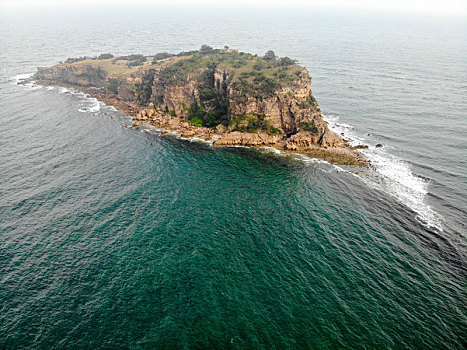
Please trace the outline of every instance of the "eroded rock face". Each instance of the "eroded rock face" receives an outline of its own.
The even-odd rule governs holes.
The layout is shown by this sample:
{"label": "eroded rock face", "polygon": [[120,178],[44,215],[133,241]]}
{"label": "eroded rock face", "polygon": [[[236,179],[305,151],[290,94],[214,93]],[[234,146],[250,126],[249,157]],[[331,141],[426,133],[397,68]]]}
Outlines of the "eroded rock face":
{"label": "eroded rock face", "polygon": [[327,125],[322,119],[320,110],[318,105],[313,102],[314,100],[311,90],[311,79],[307,71],[303,70],[297,78],[295,82],[296,87],[281,87],[274,95],[267,98],[259,98],[252,96],[241,96],[241,93],[233,89],[230,91],[231,111],[235,114],[263,114],[273,127],[280,129],[287,134],[293,134],[301,130],[303,123],[314,123],[320,132],[327,129]]}
{"label": "eroded rock face", "polygon": [[279,135],[269,135],[263,132],[250,133],[234,131],[224,134],[214,142],[214,146],[247,146],[251,147],[266,146],[271,146],[275,144],[283,138]]}
{"label": "eroded rock face", "polygon": [[86,65],[73,66],[75,65],[67,65],[65,66],[57,66],[46,68],[38,68],[38,72],[34,75],[35,79],[53,82],[56,83],[63,83],[86,87],[93,87],[104,88],[105,83],[108,73],[98,66]]}
{"label": "eroded rock face", "polygon": [[[60,65],[48,68],[39,68],[33,79],[58,85],[62,84],[88,88],[99,88],[102,94],[118,107],[134,113],[135,125],[150,124],[162,129],[175,131],[184,137],[198,137],[213,141],[214,146],[273,146],[280,149],[318,154],[327,149],[345,149],[352,152],[344,139],[329,129],[327,123],[323,120],[320,108],[311,92],[311,79],[307,70],[296,66],[294,73],[290,74],[286,84],[282,82],[276,86],[272,93],[258,94],[254,87],[249,90],[240,88],[238,73],[221,66],[197,68],[186,75],[181,84],[176,75],[163,75],[165,66],[134,69],[127,75],[112,77],[100,65],[91,63]],[[199,108],[206,117],[206,113],[225,111],[226,119],[210,128],[195,126],[193,121],[188,122]],[[140,96],[145,96],[144,105],[137,105],[142,102]],[[252,132],[251,125],[261,125]],[[206,80],[209,90],[206,94]]]}
{"label": "eroded rock face", "polygon": [[163,102],[168,108],[168,110],[172,111],[178,116],[187,117],[189,107],[193,104],[198,93],[196,88],[196,84],[194,81],[190,81],[184,86],[169,86],[164,89],[164,98]]}

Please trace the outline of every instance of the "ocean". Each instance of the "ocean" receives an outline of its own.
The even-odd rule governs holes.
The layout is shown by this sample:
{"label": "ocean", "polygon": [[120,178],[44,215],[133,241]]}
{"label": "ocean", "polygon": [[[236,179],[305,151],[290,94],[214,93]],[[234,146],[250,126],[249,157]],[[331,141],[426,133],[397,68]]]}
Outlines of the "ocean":
{"label": "ocean", "polygon": [[[167,7],[120,6],[0,11],[0,279],[0,349],[134,348],[331,349],[464,349],[467,345],[467,59],[467,25],[465,19],[289,8]],[[203,43],[218,48],[229,47],[262,55],[268,50],[296,59],[311,72],[313,91],[331,128],[356,144],[367,144],[370,148],[361,151],[373,165],[366,170],[332,165],[322,161],[260,149],[219,147],[127,127],[132,120],[115,109],[72,89],[17,84],[20,78],[70,57],[93,56],[108,52],[118,55],[185,51],[199,48]]]}

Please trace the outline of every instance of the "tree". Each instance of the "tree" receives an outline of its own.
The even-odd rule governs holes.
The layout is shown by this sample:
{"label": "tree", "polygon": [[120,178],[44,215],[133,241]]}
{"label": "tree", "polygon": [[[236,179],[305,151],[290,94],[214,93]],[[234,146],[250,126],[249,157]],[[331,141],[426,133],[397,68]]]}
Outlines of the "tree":
{"label": "tree", "polygon": [[264,60],[268,61],[272,61],[276,60],[276,56],[274,52],[272,50],[268,50],[270,51],[267,51],[263,57]]}
{"label": "tree", "polygon": [[157,53],[157,54],[153,56],[153,64],[157,63],[157,61],[162,60],[173,56],[175,55],[165,52],[161,52],[163,53]]}
{"label": "tree", "polygon": [[96,58],[100,60],[114,58],[114,56],[112,54],[108,53],[103,53],[101,54]]}
{"label": "tree", "polygon": [[212,52],[213,52],[213,48],[210,46],[206,45],[202,45],[199,51],[202,54],[208,54]]}
{"label": "tree", "polygon": [[279,59],[278,64],[280,66],[287,66],[296,64],[296,60],[292,59],[288,57],[284,57]]}

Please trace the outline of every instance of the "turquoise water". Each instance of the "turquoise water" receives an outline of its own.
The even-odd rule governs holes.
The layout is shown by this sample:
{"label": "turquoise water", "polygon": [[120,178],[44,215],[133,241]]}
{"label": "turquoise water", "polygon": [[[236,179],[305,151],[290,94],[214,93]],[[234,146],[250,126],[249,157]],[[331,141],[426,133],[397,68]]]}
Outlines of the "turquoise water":
{"label": "turquoise water", "polygon": [[[236,11],[161,9],[113,9],[106,12],[92,9],[53,13],[1,13],[0,27],[0,199],[0,348],[325,348],[463,349],[467,342],[465,213],[467,178],[466,162],[466,28],[463,21],[323,13],[262,11],[261,15]],[[357,142],[369,143],[367,155],[375,167],[362,173],[322,163],[245,148],[221,148],[124,128],[131,121],[108,106],[66,89],[16,85],[16,76],[70,57],[111,52],[118,54],[189,50],[204,43],[219,47],[226,45],[261,54],[272,47],[278,54],[295,57],[312,72],[314,92],[332,128]],[[382,150],[373,147],[377,142],[386,145]]]}

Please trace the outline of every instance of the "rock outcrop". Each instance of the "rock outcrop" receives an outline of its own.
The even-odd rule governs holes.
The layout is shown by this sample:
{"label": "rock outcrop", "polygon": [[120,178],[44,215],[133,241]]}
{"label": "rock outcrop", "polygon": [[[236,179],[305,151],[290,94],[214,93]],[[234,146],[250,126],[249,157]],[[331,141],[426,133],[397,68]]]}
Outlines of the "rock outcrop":
{"label": "rock outcrop", "polygon": [[361,158],[341,137],[330,130],[322,117],[320,108],[311,91],[311,78],[307,70],[287,58],[271,61],[253,55],[230,50],[213,50],[209,52],[191,52],[186,55],[182,54],[157,61],[155,57],[135,67],[121,58],[99,59],[86,60],[69,64],[62,64],[48,68],[39,68],[33,79],[46,83],[87,88],[90,93],[110,102],[134,117],[136,127],[145,123],[164,129],[176,131],[184,137],[200,137],[213,141],[213,145],[271,146],[288,151],[318,154],[345,149],[348,159],[338,162],[351,164],[360,162]]}
{"label": "rock outcrop", "polygon": [[58,84],[63,83],[85,87],[96,87],[103,88],[107,77],[107,72],[103,70],[100,66],[86,65],[61,65],[57,66],[44,68],[38,68],[38,70],[34,77],[39,80]]}

